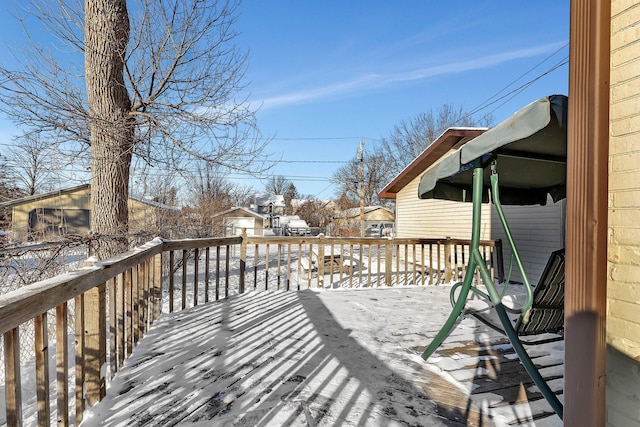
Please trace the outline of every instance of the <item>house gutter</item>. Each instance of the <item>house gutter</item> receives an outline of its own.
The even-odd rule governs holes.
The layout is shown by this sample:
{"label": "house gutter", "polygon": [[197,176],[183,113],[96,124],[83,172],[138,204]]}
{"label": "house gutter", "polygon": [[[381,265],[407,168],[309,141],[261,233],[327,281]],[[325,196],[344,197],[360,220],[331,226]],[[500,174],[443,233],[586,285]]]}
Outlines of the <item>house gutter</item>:
{"label": "house gutter", "polygon": [[606,347],[607,228],[608,184],[610,32],[611,2],[598,0],[571,1],[570,36],[568,134],[566,266],[564,396],[565,401],[564,422],[566,426],[601,426],[606,424],[605,409],[606,367],[605,361]]}

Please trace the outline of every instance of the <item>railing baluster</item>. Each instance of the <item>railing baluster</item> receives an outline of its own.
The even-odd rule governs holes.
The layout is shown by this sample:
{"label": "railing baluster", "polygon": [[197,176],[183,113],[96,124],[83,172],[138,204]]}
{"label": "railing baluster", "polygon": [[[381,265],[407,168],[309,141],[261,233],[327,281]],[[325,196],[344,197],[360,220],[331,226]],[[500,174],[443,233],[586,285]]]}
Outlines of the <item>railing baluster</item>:
{"label": "railing baluster", "polygon": [[116,291],[117,309],[117,327],[118,329],[117,334],[118,338],[117,343],[117,357],[116,370],[118,370],[123,364],[126,357],[125,340],[126,298],[125,300],[126,289],[125,285],[126,279],[125,280],[126,272],[119,275],[116,283],[117,293]]}
{"label": "railing baluster", "polygon": [[[82,421],[85,407],[84,394],[85,372],[85,361],[84,357],[85,351],[85,294],[80,294],[75,299],[75,405],[76,415],[75,422],[77,426]],[[68,425],[68,419],[68,415],[61,415],[61,410],[68,407],[67,381],[68,359],[63,345],[59,347],[60,343],[66,342],[66,338],[67,306],[64,304],[57,307],[57,368],[58,402],[57,406],[58,414],[58,424],[65,423],[64,425]]]}
{"label": "railing baluster", "polygon": [[280,290],[281,284],[281,265],[282,249],[282,245],[278,243],[277,250],[277,290]]}
{"label": "railing baluster", "polygon": [[267,242],[265,250],[265,290],[268,290],[269,270],[269,260],[270,250],[270,246]]}
{"label": "railing baluster", "polygon": [[257,288],[258,276],[258,271],[259,253],[259,249],[258,244],[255,244],[254,251],[254,290],[258,289]]}
{"label": "railing baluster", "polygon": [[47,314],[46,312],[34,318],[35,348],[36,376],[37,415],[37,420],[38,426],[48,426],[50,418],[49,389],[49,371]]}
{"label": "railing baluster", "polygon": [[229,282],[230,260],[230,246],[226,244],[225,259],[225,299],[229,297]]}
{"label": "railing baluster", "polygon": [[131,355],[134,344],[134,291],[133,268],[128,268],[125,273],[125,300],[126,316],[125,320],[126,340],[126,357]]}
{"label": "railing baluster", "polygon": [[205,293],[204,297],[205,299],[205,303],[209,303],[209,292],[210,270],[210,247],[206,247],[205,254]]}
{"label": "railing baluster", "polygon": [[289,291],[290,290],[291,272],[291,243],[287,244],[287,273],[286,286],[286,290]]}
{"label": "railing baluster", "polygon": [[4,352],[5,374],[6,419],[8,426],[22,426],[22,405],[21,386],[20,359],[20,350],[19,327],[17,327],[5,333],[4,334]]}
{"label": "railing baluster", "polygon": [[118,333],[117,310],[117,276],[108,281],[109,319],[109,364],[110,366],[108,379],[111,380],[117,371],[118,368],[117,363],[117,349]]}
{"label": "railing baluster", "polygon": [[159,253],[153,257],[153,279],[154,299],[153,297],[154,305],[154,310],[152,320],[154,321],[158,319],[162,311],[162,253]]}
{"label": "railing baluster", "polygon": [[194,251],[194,266],[193,289],[194,287],[193,298],[194,298],[193,305],[196,306],[198,305],[198,290],[199,272],[199,248],[195,248]]}
{"label": "railing baluster", "polygon": [[174,269],[175,261],[175,257],[174,252],[172,249],[169,253],[169,311],[171,314],[174,310],[174,300],[175,280]]}
{"label": "railing baluster", "polygon": [[220,274],[220,246],[216,246],[216,275],[215,296],[215,300],[218,301],[219,299]]}
{"label": "railing baluster", "polygon": [[[67,328],[67,318],[68,314],[67,303],[65,302],[56,307],[56,389],[58,396],[57,400],[58,426],[68,427],[69,423],[69,375],[68,342],[69,332]],[[82,405],[79,411],[76,407],[76,419],[80,412],[80,420],[82,420],[82,414],[84,410],[84,405]],[[80,393],[81,398],[83,393]]]}
{"label": "railing baluster", "polygon": [[[140,290],[139,269],[139,265],[137,265],[132,267],[132,298],[133,338],[133,344],[135,348],[140,338]],[[184,298],[183,303],[184,305]]]}
{"label": "railing baluster", "polygon": [[372,283],[371,280],[372,270],[371,249],[371,245],[370,242],[367,246],[368,250],[368,257],[367,255],[368,263],[367,286],[371,288]]}
{"label": "railing baluster", "polygon": [[187,303],[187,270],[188,252],[185,248],[182,255],[182,281],[181,285],[182,297],[182,310],[186,309]]}

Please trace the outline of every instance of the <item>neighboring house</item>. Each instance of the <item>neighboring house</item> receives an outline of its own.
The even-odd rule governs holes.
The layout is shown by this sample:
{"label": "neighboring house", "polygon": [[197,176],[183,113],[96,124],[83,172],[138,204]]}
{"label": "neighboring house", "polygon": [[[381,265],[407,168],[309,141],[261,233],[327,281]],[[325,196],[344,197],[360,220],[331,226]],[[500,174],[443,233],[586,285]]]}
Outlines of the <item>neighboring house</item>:
{"label": "neighboring house", "polygon": [[[332,230],[332,234],[339,235],[359,235],[360,225],[361,209],[358,207],[345,210],[337,213],[333,216],[333,220],[331,226]],[[394,212],[387,208],[382,206],[364,206],[364,228],[381,223],[389,223],[393,224],[395,220],[395,216]]]}
{"label": "neighboring house", "polygon": [[224,228],[224,237],[239,236],[244,228],[248,236],[264,236],[264,229],[269,225],[269,214],[259,213],[252,209],[241,207],[232,207],[232,208],[214,215],[214,219],[220,219]]}
{"label": "neighboring house", "polygon": [[255,204],[254,208],[256,212],[260,214],[274,215],[284,215],[286,206],[284,196],[280,195],[270,195],[262,193],[255,194]]}
{"label": "neighboring house", "polygon": [[[426,169],[448,153],[458,149],[467,142],[486,131],[486,128],[449,128],[441,135],[379,193],[379,198],[394,198],[396,202],[396,237],[444,238],[471,239],[471,203],[418,198],[418,187],[421,176]],[[546,206],[503,206],[530,281],[536,283],[543,270],[551,252],[564,247],[564,225],[565,200],[555,203],[549,200]],[[493,207],[484,203],[482,213],[481,240],[503,240],[503,255],[507,267],[511,252],[506,242],[506,237]],[[515,268],[511,279],[515,281],[523,281]]]}
{"label": "neighboring house", "polygon": [[[12,224],[11,232],[13,241],[41,240],[67,234],[86,234],[90,232],[91,189],[89,184],[78,186],[51,192],[29,196],[0,204],[0,208],[12,208]],[[129,208],[129,232],[134,233],[147,231],[156,232],[163,212],[170,212],[181,211],[178,208],[130,197],[128,202]]]}

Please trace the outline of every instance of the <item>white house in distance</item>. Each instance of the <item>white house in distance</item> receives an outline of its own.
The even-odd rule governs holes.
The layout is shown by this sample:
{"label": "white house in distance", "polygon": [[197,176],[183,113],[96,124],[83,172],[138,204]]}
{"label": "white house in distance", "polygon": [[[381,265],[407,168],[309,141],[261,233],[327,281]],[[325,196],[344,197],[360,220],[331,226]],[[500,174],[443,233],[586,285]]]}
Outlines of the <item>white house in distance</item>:
{"label": "white house in distance", "polygon": [[[379,198],[391,198],[396,200],[396,237],[444,238],[471,239],[472,203],[418,198],[418,188],[421,176],[425,170],[447,154],[456,150],[469,141],[487,130],[486,128],[449,128],[433,142],[379,193]],[[535,284],[542,272],[551,252],[564,247],[565,229],[565,200],[554,203],[550,199],[545,206],[504,206],[504,210],[509,222],[514,239],[522,258],[529,280]],[[509,268],[510,250],[496,212],[492,205],[484,203],[482,209],[481,239],[486,240],[502,239],[505,270]],[[510,280],[522,281],[515,266]]]}
{"label": "white house in distance", "polygon": [[284,215],[286,205],[285,200],[283,195],[271,195],[263,193],[257,193],[255,196],[255,205],[250,207],[255,211],[260,214],[275,215]]}

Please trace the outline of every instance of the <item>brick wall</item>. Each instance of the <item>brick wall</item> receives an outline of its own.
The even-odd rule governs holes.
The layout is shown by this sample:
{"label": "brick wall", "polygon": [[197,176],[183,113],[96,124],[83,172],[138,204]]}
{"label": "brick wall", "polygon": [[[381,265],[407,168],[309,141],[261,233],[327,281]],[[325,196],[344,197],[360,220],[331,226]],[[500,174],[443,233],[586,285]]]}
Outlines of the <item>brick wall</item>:
{"label": "brick wall", "polygon": [[640,2],[620,0],[612,2],[611,69],[611,116],[609,158],[609,268],[607,327],[608,342],[619,350],[631,357],[640,360],[640,269]]}
{"label": "brick wall", "polygon": [[635,0],[612,0],[611,40],[611,72],[610,117],[608,226],[609,230],[608,252],[607,325],[607,425],[612,426],[623,425],[640,426],[640,407],[637,402],[640,391],[640,4]]}

